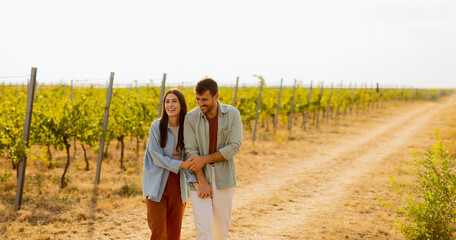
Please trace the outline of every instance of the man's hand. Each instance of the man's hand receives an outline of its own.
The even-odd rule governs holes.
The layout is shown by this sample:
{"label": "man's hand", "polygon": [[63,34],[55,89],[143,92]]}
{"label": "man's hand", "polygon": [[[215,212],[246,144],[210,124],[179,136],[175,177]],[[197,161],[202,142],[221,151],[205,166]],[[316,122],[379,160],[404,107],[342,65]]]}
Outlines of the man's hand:
{"label": "man's hand", "polygon": [[207,165],[206,158],[203,156],[194,156],[185,161],[186,162],[186,166],[188,166],[188,170],[189,169],[195,172],[203,168],[206,163]]}
{"label": "man's hand", "polygon": [[198,195],[198,197],[203,199],[212,196],[212,187],[206,182],[204,182],[200,184],[198,183],[193,183],[194,186],[197,191]]}

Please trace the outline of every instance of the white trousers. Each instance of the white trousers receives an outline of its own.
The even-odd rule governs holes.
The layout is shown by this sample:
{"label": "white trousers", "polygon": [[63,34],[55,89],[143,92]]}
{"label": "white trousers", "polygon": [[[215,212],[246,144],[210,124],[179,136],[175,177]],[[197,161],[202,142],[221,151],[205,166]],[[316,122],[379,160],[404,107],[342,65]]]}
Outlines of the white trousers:
{"label": "white trousers", "polygon": [[215,183],[215,178],[214,167],[211,167],[212,171],[212,186],[213,196],[205,199],[199,198],[197,191],[190,191],[190,194],[196,230],[196,240],[224,240],[228,239],[228,233],[231,222],[232,202],[233,200],[235,187],[230,187],[222,189],[217,189]]}

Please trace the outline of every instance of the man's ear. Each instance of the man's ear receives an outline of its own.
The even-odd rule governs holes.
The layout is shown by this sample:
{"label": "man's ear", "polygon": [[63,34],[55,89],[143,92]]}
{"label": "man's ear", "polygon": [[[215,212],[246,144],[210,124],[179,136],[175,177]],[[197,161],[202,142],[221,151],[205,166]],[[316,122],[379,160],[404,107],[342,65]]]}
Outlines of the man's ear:
{"label": "man's ear", "polygon": [[215,100],[217,100],[218,102],[219,94],[220,93],[216,93],[214,96]]}

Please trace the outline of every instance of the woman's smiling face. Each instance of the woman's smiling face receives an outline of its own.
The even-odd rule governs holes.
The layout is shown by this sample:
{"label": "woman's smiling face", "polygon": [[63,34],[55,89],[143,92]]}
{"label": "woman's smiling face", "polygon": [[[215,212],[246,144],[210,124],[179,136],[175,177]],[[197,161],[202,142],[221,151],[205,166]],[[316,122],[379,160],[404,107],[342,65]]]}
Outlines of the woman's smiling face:
{"label": "woman's smiling face", "polygon": [[166,96],[165,101],[165,110],[169,117],[179,117],[180,112],[181,110],[181,106],[177,96],[175,94],[171,93],[170,93]]}

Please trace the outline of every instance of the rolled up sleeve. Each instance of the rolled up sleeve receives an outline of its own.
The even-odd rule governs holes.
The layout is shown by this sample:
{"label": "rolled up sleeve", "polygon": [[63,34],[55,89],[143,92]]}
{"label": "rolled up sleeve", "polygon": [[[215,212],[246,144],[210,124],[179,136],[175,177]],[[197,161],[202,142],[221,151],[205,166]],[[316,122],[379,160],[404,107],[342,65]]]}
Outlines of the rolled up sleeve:
{"label": "rolled up sleeve", "polygon": [[235,113],[233,118],[232,123],[230,126],[230,131],[229,138],[227,142],[227,145],[223,147],[218,150],[221,154],[226,160],[233,158],[240,150],[243,137],[243,130],[241,117],[239,111],[235,108]]}
{"label": "rolled up sleeve", "polygon": [[188,169],[183,168],[185,169],[183,169],[187,180],[187,183],[191,184],[191,183],[195,182],[199,182],[198,181],[194,172]]}

